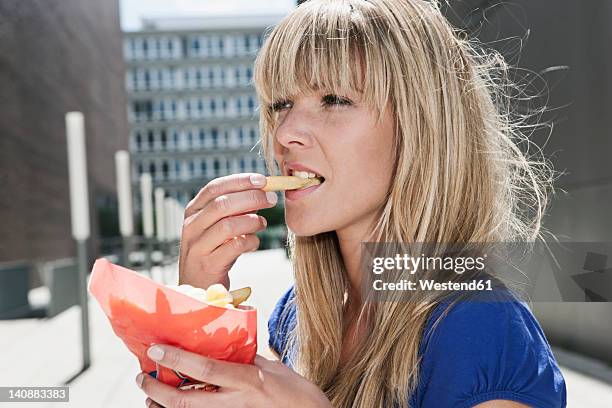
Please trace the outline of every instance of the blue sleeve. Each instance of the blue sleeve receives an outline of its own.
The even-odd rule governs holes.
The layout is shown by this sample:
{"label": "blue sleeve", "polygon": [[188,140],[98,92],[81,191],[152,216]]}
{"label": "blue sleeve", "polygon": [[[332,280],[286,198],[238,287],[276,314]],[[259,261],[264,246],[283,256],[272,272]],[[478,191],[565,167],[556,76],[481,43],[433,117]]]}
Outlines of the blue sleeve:
{"label": "blue sleeve", "polygon": [[295,321],[295,312],[292,301],[294,294],[294,289],[293,286],[287,290],[277,303],[268,321],[269,343],[270,348],[281,356],[286,344],[288,335]]}
{"label": "blue sleeve", "polygon": [[519,300],[494,302],[459,301],[441,321],[436,329],[431,332],[426,329],[422,347],[421,384],[417,407],[444,407],[467,408],[489,400],[510,400],[539,408],[557,408],[566,406],[566,385],[542,329],[526,304]]}

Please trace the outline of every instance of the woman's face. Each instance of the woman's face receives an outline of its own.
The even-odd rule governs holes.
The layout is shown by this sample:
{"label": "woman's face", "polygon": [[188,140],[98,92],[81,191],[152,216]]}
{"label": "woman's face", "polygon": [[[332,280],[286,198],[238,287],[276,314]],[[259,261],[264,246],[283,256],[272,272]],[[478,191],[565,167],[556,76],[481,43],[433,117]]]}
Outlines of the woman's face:
{"label": "woman's face", "polygon": [[342,229],[359,225],[367,229],[373,220],[376,211],[385,200],[393,168],[392,142],[394,125],[391,104],[387,106],[382,120],[376,123],[376,114],[363,103],[357,93],[349,92],[337,95],[322,91],[275,104],[274,109],[277,113],[277,125],[274,142],[274,154],[283,175],[291,175],[293,170],[308,170],[325,178],[321,185],[302,190],[289,191],[285,193],[285,211],[288,228],[298,236],[310,236],[324,232]]}

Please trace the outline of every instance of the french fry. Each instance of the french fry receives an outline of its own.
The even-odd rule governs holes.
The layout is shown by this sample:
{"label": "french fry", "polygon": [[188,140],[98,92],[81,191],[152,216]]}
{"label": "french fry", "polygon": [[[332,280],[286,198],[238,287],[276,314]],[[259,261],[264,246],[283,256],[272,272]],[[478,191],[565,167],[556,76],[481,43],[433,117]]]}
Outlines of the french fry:
{"label": "french fry", "polygon": [[251,294],[251,287],[246,287],[230,291],[229,291],[221,284],[214,284],[205,289],[194,287],[188,284],[181,285],[167,285],[167,287],[185,294],[205,303],[216,306],[232,308],[238,306],[249,298]]}
{"label": "french fry", "polygon": [[250,297],[251,293],[251,288],[249,287],[246,287],[234,290],[233,290],[229,292],[231,294],[232,298],[232,303],[235,307],[247,300]]}
{"label": "french fry", "polygon": [[266,178],[267,182],[262,191],[282,191],[289,190],[300,189],[316,185],[321,184],[321,180],[317,178],[311,178],[307,179],[294,176],[268,176]]}

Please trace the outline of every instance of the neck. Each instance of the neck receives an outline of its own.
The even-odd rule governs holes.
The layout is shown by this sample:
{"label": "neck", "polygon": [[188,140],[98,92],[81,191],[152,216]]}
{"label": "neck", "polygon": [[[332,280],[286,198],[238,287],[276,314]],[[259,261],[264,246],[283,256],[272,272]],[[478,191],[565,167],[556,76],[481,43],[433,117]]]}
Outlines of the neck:
{"label": "neck", "polygon": [[348,295],[349,299],[349,305],[357,307],[361,304],[362,282],[363,272],[361,264],[362,247],[362,243],[368,235],[371,224],[370,219],[364,219],[344,228],[336,230],[339,245],[349,283]]}

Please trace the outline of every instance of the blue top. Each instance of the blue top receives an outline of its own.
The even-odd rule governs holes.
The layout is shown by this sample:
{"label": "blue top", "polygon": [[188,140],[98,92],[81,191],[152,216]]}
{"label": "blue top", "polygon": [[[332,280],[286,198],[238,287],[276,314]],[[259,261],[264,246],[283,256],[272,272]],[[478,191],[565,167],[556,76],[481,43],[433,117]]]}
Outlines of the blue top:
{"label": "blue top", "polygon": [[[499,399],[515,401],[538,408],[553,408],[566,407],[566,385],[543,331],[526,303],[516,298],[510,300],[487,302],[462,300],[456,303],[432,332],[432,325],[448,305],[448,301],[440,303],[432,312],[427,322],[420,346],[421,361],[419,386],[410,399],[410,407],[436,408],[441,407],[468,408],[486,401]],[[293,286],[279,300],[268,322],[270,347],[280,355],[287,340],[287,335],[296,323],[296,303],[288,301],[294,296]],[[292,366],[290,358],[283,357],[283,363]]]}

